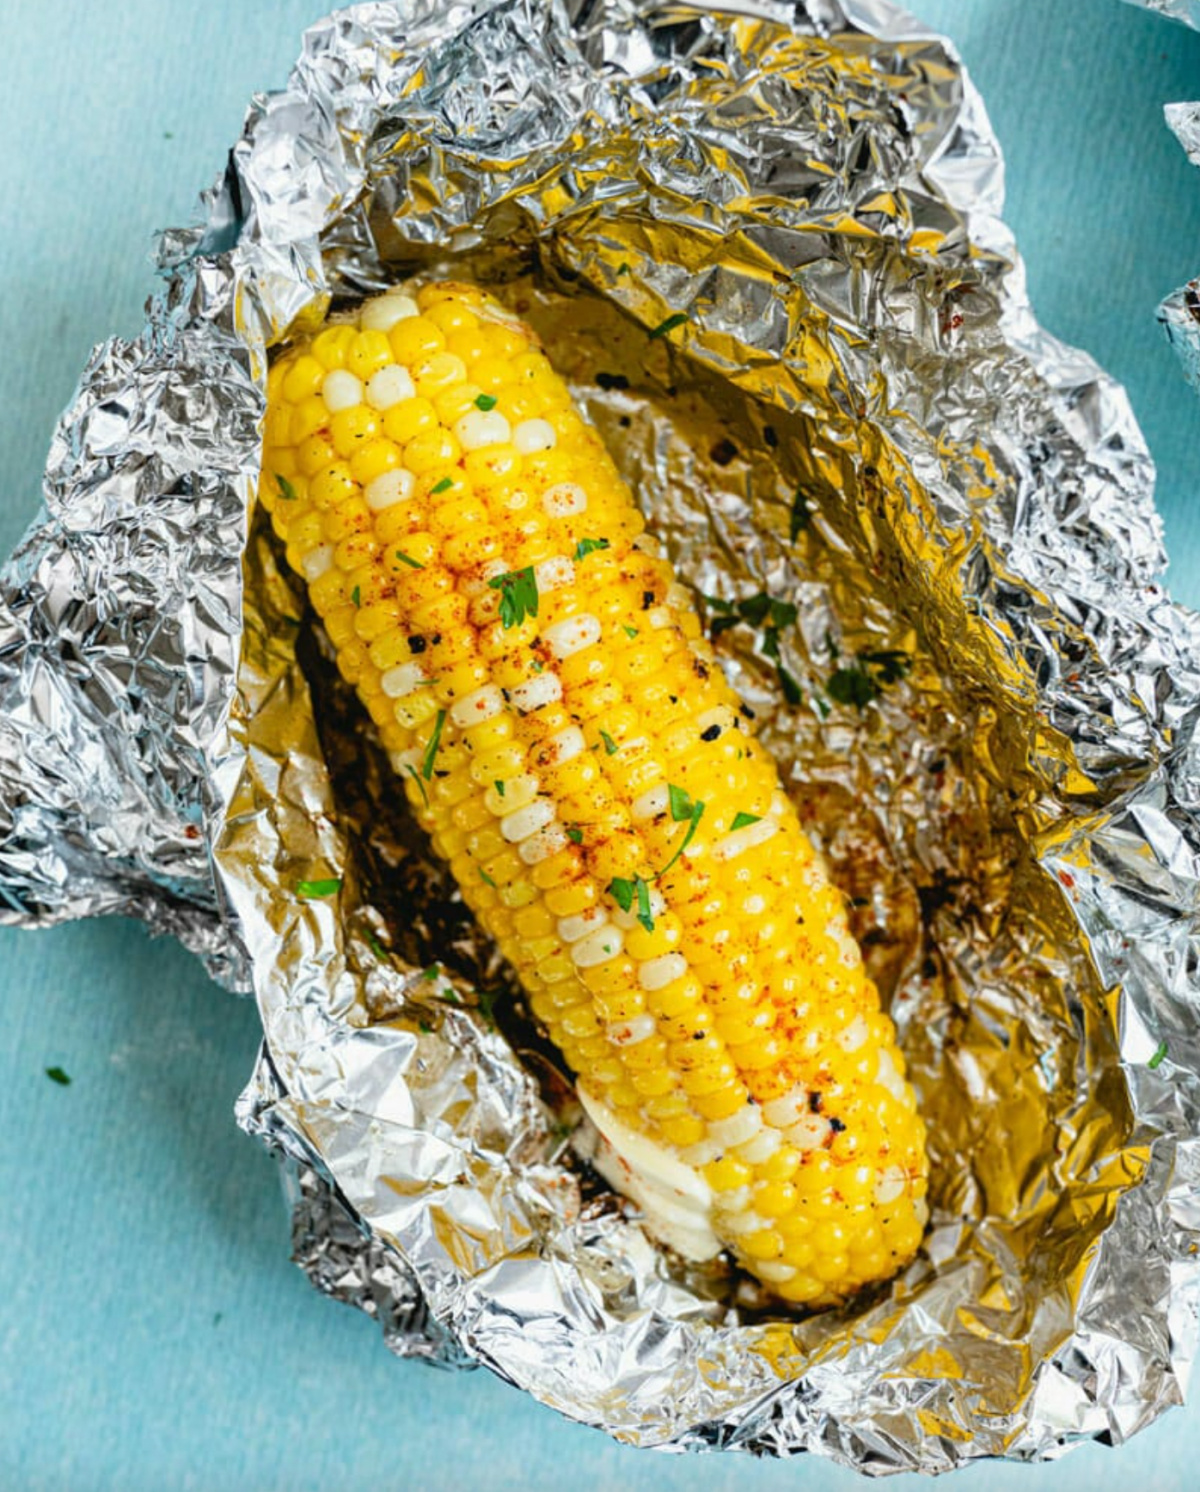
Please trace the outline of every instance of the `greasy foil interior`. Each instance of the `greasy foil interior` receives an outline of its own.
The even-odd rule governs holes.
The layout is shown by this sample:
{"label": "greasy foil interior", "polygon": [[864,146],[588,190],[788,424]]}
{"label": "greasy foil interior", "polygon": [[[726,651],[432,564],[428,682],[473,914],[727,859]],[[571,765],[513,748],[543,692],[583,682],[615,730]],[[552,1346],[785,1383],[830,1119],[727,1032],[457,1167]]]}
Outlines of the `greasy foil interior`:
{"label": "greasy foil interior", "polygon": [[[54,714],[32,708],[36,663],[95,700],[119,639],[67,651],[62,564],[121,521],[125,557],[165,546],[189,585],[184,614],[211,617],[216,594],[233,619],[208,646],[223,665],[189,674],[213,724],[185,760],[152,757],[146,801],[200,803],[215,885],[173,883],[193,944],[254,985],[266,1039],[239,1116],[293,1162],[296,1254],[318,1286],[377,1315],[394,1350],[457,1366],[482,1362],[565,1413],[636,1444],[825,1453],[867,1471],[944,1470],[981,1455],[1040,1458],[1086,1436],[1122,1440],[1180,1397],[1195,1348],[1199,1050],[1195,1009],[1200,624],[1163,594],[1151,465],[1123,395],[1092,363],[1036,326],[1000,210],[1002,164],[981,106],[951,48],[883,0],[705,8],[598,1],[566,10],[529,4],[364,4],[314,27],[286,92],[257,100],[200,229],[165,236],[166,288],[144,340],[93,365],[55,443],[51,510],[8,570],[0,628],[0,695],[11,723],[0,739],[0,886],[27,919],[162,905],[163,865],[120,860],[121,896],[90,906],[67,890],[67,850],[95,818],[55,748]],[[839,1313],[786,1315],[726,1268],[688,1272],[656,1246],[580,1161],[570,1087],[425,846],[259,515],[214,530],[136,483],[198,420],[222,431],[223,499],[253,492],[266,357],[293,331],[383,283],[445,272],[482,281],[535,325],[705,608],[723,659],[848,900],[864,953],[897,1022],[931,1136],[933,1222],[922,1255],[896,1284]],[[183,733],[160,686],[136,723],[170,744]],[[116,752],[134,727],[117,708],[103,713]],[[105,595],[105,568],[77,572]],[[185,412],[163,389],[197,391]]]}

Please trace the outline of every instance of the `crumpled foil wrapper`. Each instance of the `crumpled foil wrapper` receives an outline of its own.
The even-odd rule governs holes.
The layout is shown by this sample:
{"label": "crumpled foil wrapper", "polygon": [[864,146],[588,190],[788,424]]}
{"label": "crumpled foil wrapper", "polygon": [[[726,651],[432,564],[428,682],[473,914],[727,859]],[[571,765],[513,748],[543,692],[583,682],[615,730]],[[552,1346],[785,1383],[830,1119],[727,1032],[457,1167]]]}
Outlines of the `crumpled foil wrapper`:
{"label": "crumpled foil wrapper", "polygon": [[[163,288],[140,339],[98,348],[53,439],[43,511],[4,573],[0,609],[0,887],[6,920],[29,923],[128,911],[185,939],[229,985],[254,988],[266,1039],[239,1117],[287,1159],[297,1256],[318,1287],[377,1315],[391,1347],[449,1367],[483,1363],[571,1417],[643,1446],[825,1454],[867,1472],[946,1470],[977,1457],[1048,1458],[1086,1437],[1120,1442],[1181,1398],[1195,1351],[1200,1233],[1200,1051],[1196,999],[1200,784],[1200,620],[1165,596],[1151,464],[1123,394],[1093,363],[1038,328],[1000,211],[1003,166],[983,109],[951,46],[884,0],[811,0],[793,5],[448,4],[362,4],[312,28],[286,91],[258,97],[199,226],[162,237]],[[923,1254],[897,1282],[841,1312],[786,1315],[727,1268],[689,1269],[647,1240],[636,1214],[591,1174],[567,1083],[388,783],[387,769],[253,503],[268,350],[327,309],[398,278],[449,271],[484,282],[537,327],[721,631],[718,647],[848,901],[871,970],[895,1015],[931,1134],[933,1219]]]}
{"label": "crumpled foil wrapper", "polygon": [[1200,30],[1200,0],[1128,0],[1128,2],[1146,9],[1154,13],[1178,20],[1194,27]]}

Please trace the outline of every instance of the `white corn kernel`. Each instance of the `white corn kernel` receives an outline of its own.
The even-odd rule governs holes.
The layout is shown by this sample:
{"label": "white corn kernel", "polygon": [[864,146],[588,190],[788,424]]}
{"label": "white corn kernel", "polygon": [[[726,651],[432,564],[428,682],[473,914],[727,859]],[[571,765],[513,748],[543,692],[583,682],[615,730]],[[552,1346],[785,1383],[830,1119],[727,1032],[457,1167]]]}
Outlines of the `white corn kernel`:
{"label": "white corn kernel", "polygon": [[779,1131],[770,1127],[765,1127],[751,1139],[736,1147],[738,1155],[748,1164],[757,1165],[766,1160],[782,1146],[783,1141]]}
{"label": "white corn kernel", "polygon": [[552,754],[548,765],[561,766],[583,753],[586,749],[586,741],[581,730],[575,726],[571,726],[558,733],[550,739],[549,747]]}
{"label": "white corn kernel", "polygon": [[380,680],[381,689],[389,698],[398,699],[405,697],[426,682],[427,675],[422,664],[415,662],[410,662],[395,666],[382,674]]}
{"label": "white corn kernel", "polygon": [[762,1119],[756,1104],[746,1104],[742,1109],[725,1119],[709,1122],[709,1135],[725,1148],[739,1145],[750,1139],[762,1129]]}
{"label": "white corn kernel", "polygon": [[659,606],[651,609],[643,614],[652,629],[662,630],[675,624],[675,617],[668,608]]}
{"label": "white corn kernel", "polygon": [[488,684],[464,696],[451,706],[449,713],[452,723],[461,730],[493,718],[504,709],[504,700],[501,692],[496,686]]}
{"label": "white corn kernel", "polygon": [[897,1069],[891,1052],[885,1048],[879,1054],[877,1080],[895,1098],[903,1102],[907,1095],[906,1084]]}
{"label": "white corn kernel", "polygon": [[763,1280],[769,1283],[781,1283],[791,1280],[797,1273],[796,1267],[777,1261],[771,1261],[757,1260],[755,1264],[755,1272]]}
{"label": "white corn kernel", "polygon": [[619,955],[623,946],[623,936],[620,930],[610,923],[602,928],[589,934],[572,945],[570,950],[573,963],[580,968],[594,967],[604,963]]}
{"label": "white corn kernel", "polygon": [[797,1085],[786,1094],[763,1105],[762,1114],[766,1123],[778,1129],[785,1129],[809,1111],[809,1091],[803,1085]]}
{"label": "white corn kernel", "polygon": [[785,1131],[787,1140],[799,1151],[804,1152],[820,1148],[832,1132],[829,1121],[819,1114],[808,1114]]}
{"label": "white corn kernel", "polygon": [[539,594],[543,594],[573,583],[575,579],[575,570],[572,561],[565,556],[556,556],[542,562],[535,566],[535,580]]}
{"label": "white corn kernel", "polygon": [[378,512],[411,498],[415,487],[415,475],[410,471],[401,467],[387,471],[374,479],[363,489],[364,498],[372,511]]}
{"label": "white corn kernel", "polygon": [[602,907],[592,907],[581,913],[558,919],[556,926],[559,935],[566,943],[574,943],[591,932],[605,925],[610,918]]}
{"label": "white corn kernel", "polygon": [[383,411],[404,400],[415,397],[415,386],[410,374],[405,368],[393,363],[385,366],[374,373],[366,385],[365,394],[366,403],[376,410]]}
{"label": "white corn kernel", "polygon": [[897,1166],[892,1166],[883,1171],[875,1183],[874,1192],[874,1201],[880,1205],[886,1205],[899,1199],[906,1189],[907,1176],[903,1169]]}
{"label": "white corn kernel", "polygon": [[687,973],[688,966],[685,958],[677,953],[671,952],[642,962],[639,966],[638,971],[639,985],[648,992],[653,992],[663,988],[681,978]]}
{"label": "white corn kernel", "polygon": [[326,545],[321,545],[304,556],[302,563],[303,574],[310,583],[316,580],[332,568],[334,561],[334,550],[332,546]]}
{"label": "white corn kernel", "polygon": [[573,483],[560,483],[547,490],[542,499],[544,509],[551,518],[565,518],[584,512],[588,504],[586,492],[581,486]]}
{"label": "white corn kernel", "polygon": [[400,321],[419,314],[419,308],[414,300],[403,293],[392,291],[371,299],[363,305],[360,315],[360,324],[363,329],[369,330],[388,331]]}
{"label": "white corn kernel", "polygon": [[869,1032],[865,1021],[861,1015],[857,1017],[837,1035],[836,1042],[843,1052],[850,1054],[858,1050],[867,1039]]}
{"label": "white corn kernel", "polygon": [[549,704],[558,702],[562,697],[562,685],[556,674],[546,671],[523,683],[514,687],[512,691],[512,699],[518,710],[527,713]]}
{"label": "white corn kernel", "polygon": [[743,913],[748,916],[758,916],[766,909],[766,900],[761,894],[754,894],[745,898],[742,904]]}
{"label": "white corn kernel", "polygon": [[565,849],[570,842],[562,824],[554,822],[526,838],[518,845],[518,853],[522,861],[530,867],[538,864]]}
{"label": "white corn kernel", "polygon": [[514,431],[512,438],[515,447],[521,454],[531,454],[553,448],[557,443],[557,436],[553,426],[546,419],[534,418],[521,422]]}
{"label": "white corn kernel", "polygon": [[667,811],[669,804],[669,793],[667,785],[659,785],[644,792],[633,801],[630,807],[630,814],[634,822],[645,821]]}
{"label": "white corn kernel", "polygon": [[503,836],[509,843],[519,843],[551,823],[555,817],[555,807],[549,799],[539,798],[500,819],[500,828]]}
{"label": "white corn kernel", "polygon": [[771,819],[763,818],[752,824],[745,826],[726,835],[713,846],[713,856],[719,860],[731,860],[745,852],[770,840],[778,831],[778,824]]}
{"label": "white corn kernel", "polygon": [[738,1214],[732,1214],[724,1219],[723,1228],[725,1232],[735,1235],[747,1234],[759,1231],[769,1226],[767,1221],[753,1211],[744,1211]]}
{"label": "white corn kernel", "polygon": [[597,643],[601,639],[602,631],[600,622],[593,614],[584,612],[567,618],[546,628],[543,634],[544,640],[558,660],[563,660]]}
{"label": "white corn kernel", "polygon": [[470,452],[490,445],[503,444],[509,441],[511,432],[508,419],[496,409],[486,411],[476,409],[470,410],[455,422],[454,434],[464,451]]}
{"label": "white corn kernel", "polygon": [[329,372],[323,380],[321,392],[322,398],[328,410],[332,413],[357,406],[363,400],[363,386],[359,379],[347,371],[338,368]]}
{"label": "white corn kernel", "polygon": [[643,1014],[629,1020],[608,1025],[606,1029],[606,1035],[610,1043],[619,1047],[635,1045],[655,1034],[657,1024],[653,1015]]}
{"label": "white corn kernel", "polygon": [[711,1140],[706,1138],[679,1151],[679,1159],[693,1168],[699,1169],[717,1159],[721,1153],[720,1147]]}

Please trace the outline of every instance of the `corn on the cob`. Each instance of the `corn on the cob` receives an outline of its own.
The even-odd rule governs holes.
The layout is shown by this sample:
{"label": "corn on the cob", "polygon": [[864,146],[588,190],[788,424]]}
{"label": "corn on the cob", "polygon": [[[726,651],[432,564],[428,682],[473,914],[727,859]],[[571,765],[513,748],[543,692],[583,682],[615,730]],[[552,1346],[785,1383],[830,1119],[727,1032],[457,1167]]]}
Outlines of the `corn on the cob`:
{"label": "corn on the cob", "polygon": [[[893,1033],[846,926],[842,905],[704,638],[688,591],[676,583],[608,455],[528,330],[474,288],[437,284],[383,295],[285,351],[271,369],[260,497],[336,648],[339,667],[372,715],[414,809],[472,908],[520,975],[534,1011],[578,1078],[584,1100],[644,1200],[669,1197],[783,1299],[809,1303],[836,1301],[903,1266],[918,1248],[925,1212],[924,1132]],[[670,1203],[662,1209],[662,1232],[689,1248],[697,1229],[672,1228]]]}

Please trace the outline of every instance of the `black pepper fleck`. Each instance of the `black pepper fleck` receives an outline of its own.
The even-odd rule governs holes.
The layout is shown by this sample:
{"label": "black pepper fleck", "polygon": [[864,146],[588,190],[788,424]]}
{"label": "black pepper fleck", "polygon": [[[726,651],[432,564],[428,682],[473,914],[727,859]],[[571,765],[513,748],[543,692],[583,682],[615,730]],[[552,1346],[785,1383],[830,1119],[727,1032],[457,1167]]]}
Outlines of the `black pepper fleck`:
{"label": "black pepper fleck", "polygon": [[822,1094],[819,1092],[812,1092],[809,1096],[809,1104],[810,1112],[815,1114],[820,1112],[822,1104]]}
{"label": "black pepper fleck", "polygon": [[721,727],[717,724],[713,724],[701,733],[701,740],[708,742],[715,741],[721,735]]}
{"label": "black pepper fleck", "polygon": [[836,1117],[830,1117],[829,1122],[831,1129],[835,1134],[840,1133],[845,1131],[846,1127],[845,1123]]}
{"label": "black pepper fleck", "polygon": [[427,643],[424,637],[419,635],[410,637],[407,640],[409,649],[412,654],[417,655],[425,652],[427,647]]}
{"label": "black pepper fleck", "polygon": [[655,593],[652,591],[644,591],[642,595],[642,610],[650,609],[655,603]]}

